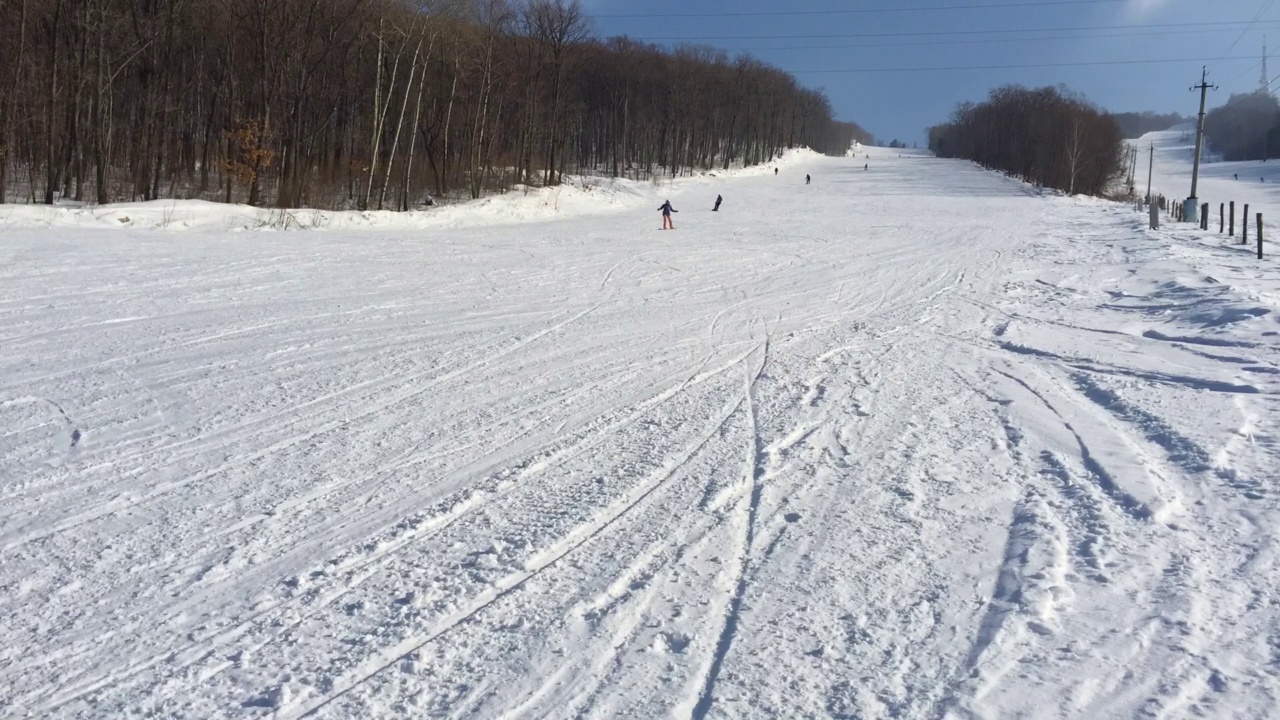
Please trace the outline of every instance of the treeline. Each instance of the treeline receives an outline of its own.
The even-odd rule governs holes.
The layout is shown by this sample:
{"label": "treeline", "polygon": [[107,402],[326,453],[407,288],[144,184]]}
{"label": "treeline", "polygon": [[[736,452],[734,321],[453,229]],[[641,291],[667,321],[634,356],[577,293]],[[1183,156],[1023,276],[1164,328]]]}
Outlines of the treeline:
{"label": "treeline", "polygon": [[1112,113],[1112,117],[1120,128],[1123,138],[1130,139],[1139,138],[1148,133],[1167,130],[1177,125],[1193,121],[1189,118],[1185,118],[1177,113],[1159,114],[1149,111],[1138,113]]}
{"label": "treeline", "polygon": [[1280,103],[1269,93],[1261,92],[1233,95],[1225,105],[1208,112],[1205,121],[1205,135],[1210,151],[1221,156],[1225,161],[1262,160],[1280,156]]}
{"label": "treeline", "polygon": [[576,0],[0,0],[0,201],[55,201],[60,198],[97,202],[191,197],[284,207],[409,208],[430,194],[478,196],[522,184],[555,184],[569,172],[601,172],[638,178],[767,161],[785,149],[800,146],[839,155],[865,133],[854,124],[835,121],[828,98],[758,60],[693,46],[670,51],[622,38],[598,40]]}
{"label": "treeline", "polygon": [[1053,87],[1030,89],[1019,86],[1007,86],[992,90],[987,101],[978,104],[962,103],[954,111],[950,122],[929,129],[929,148],[939,157],[967,159],[1036,184],[1075,194],[1106,195],[1124,172],[1124,149],[1120,129],[1113,118],[1080,98]]}

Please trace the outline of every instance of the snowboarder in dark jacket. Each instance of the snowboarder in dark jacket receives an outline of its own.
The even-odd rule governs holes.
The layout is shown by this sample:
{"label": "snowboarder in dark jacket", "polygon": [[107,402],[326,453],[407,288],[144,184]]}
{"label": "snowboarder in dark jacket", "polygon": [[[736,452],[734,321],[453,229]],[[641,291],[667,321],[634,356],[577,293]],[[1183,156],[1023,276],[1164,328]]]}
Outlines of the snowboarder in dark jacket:
{"label": "snowboarder in dark jacket", "polygon": [[811,182],[811,176],[807,174],[806,177],[806,185],[809,185]]}
{"label": "snowboarder in dark jacket", "polygon": [[723,199],[721,195],[718,195],[715,201],[715,203],[713,208],[713,212],[717,211],[721,205]]}
{"label": "snowboarder in dark jacket", "polygon": [[659,209],[663,214],[663,230],[668,229],[675,229],[671,214],[678,211],[673,208],[669,200],[667,200]]}

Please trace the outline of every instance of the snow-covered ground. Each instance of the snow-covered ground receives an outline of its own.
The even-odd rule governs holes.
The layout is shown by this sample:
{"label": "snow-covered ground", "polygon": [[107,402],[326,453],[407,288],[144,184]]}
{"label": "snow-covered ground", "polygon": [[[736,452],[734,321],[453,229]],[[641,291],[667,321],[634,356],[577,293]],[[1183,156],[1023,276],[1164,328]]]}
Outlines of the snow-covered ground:
{"label": "snow-covered ground", "polygon": [[[1242,228],[1244,204],[1250,204],[1249,226],[1253,227],[1256,213],[1264,212],[1264,228],[1275,222],[1275,229],[1280,230],[1280,160],[1229,162],[1220,161],[1206,148],[1203,155],[1197,191],[1200,202],[1210,204],[1211,230],[1218,231],[1220,204],[1236,202],[1237,236]],[[1131,143],[1139,149],[1136,190],[1139,195],[1145,195],[1149,174],[1154,195],[1163,195],[1180,202],[1190,195],[1195,145],[1195,124],[1186,124],[1167,131],[1150,133]],[[1149,152],[1154,146],[1155,156],[1152,164]],[[1255,237],[1251,229],[1250,237]]]}
{"label": "snow-covered ground", "polygon": [[1186,227],[1150,233],[1132,209],[1095,201],[1045,196],[971,165],[879,150],[870,159],[795,158],[782,169],[673,185],[678,231],[660,232],[656,188],[637,192],[634,208],[499,226],[229,233],[218,227],[184,230],[27,228],[14,219],[0,237],[0,716],[15,717],[283,718],[1266,717],[1280,695],[1280,491],[1280,270]]}
{"label": "snow-covered ground", "polygon": [[717,186],[729,179],[772,175],[775,167],[780,171],[822,156],[808,149],[794,149],[766,166],[704,171],[674,179],[661,174],[649,182],[591,176],[570,178],[560,186],[535,188],[522,186],[508,192],[465,203],[447,202],[428,208],[419,205],[411,212],[375,211],[359,212],[304,209],[285,210],[193,200],[160,200],[98,206],[67,201],[54,206],[34,204],[0,205],[0,230],[37,228],[78,231],[94,230],[145,229],[182,233],[193,231],[228,233],[250,231],[343,230],[376,230],[403,232],[517,224],[556,218],[607,214],[661,202],[658,196],[699,187]]}

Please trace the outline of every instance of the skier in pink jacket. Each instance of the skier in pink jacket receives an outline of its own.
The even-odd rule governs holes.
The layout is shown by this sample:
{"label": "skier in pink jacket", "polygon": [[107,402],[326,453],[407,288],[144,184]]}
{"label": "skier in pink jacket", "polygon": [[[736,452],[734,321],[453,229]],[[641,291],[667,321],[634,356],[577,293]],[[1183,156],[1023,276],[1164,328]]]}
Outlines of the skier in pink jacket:
{"label": "skier in pink jacket", "polygon": [[659,209],[663,214],[663,230],[668,229],[675,229],[671,214],[678,211],[673,208],[669,200],[667,200]]}

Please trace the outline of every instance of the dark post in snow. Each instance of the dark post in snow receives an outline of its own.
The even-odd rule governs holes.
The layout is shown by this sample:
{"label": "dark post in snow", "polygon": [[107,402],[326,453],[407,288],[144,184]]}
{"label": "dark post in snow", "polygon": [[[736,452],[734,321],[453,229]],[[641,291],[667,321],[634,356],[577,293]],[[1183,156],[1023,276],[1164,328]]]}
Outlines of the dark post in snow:
{"label": "dark post in snow", "polygon": [[1235,223],[1235,202],[1231,200],[1230,205],[1229,228],[1229,237],[1234,237]]}
{"label": "dark post in snow", "polygon": [[1249,205],[1245,203],[1243,210],[1242,242],[1241,244],[1247,244],[1248,240],[1248,229],[1249,209]]}
{"label": "dark post in snow", "polygon": [[1220,203],[1220,228],[1219,233],[1221,234],[1225,232],[1225,203]]}
{"label": "dark post in snow", "polygon": [[1257,217],[1257,257],[1259,260],[1263,259],[1263,214],[1258,212]]}
{"label": "dark post in snow", "polygon": [[1201,229],[1204,231],[1208,231],[1209,227],[1209,219],[1208,215],[1209,211],[1209,203],[1203,203],[1201,207]]}
{"label": "dark post in snow", "polygon": [[1150,222],[1150,230],[1159,230],[1160,214],[1160,208],[1154,203],[1150,203],[1148,207]]}

